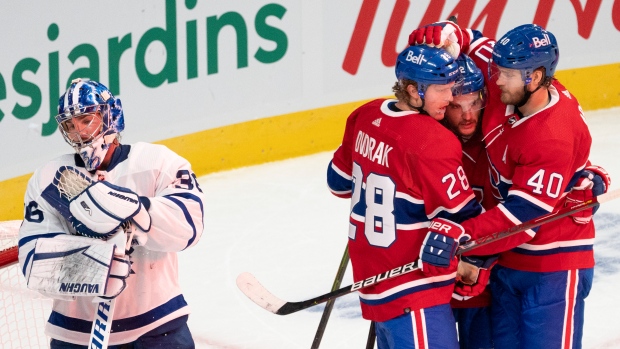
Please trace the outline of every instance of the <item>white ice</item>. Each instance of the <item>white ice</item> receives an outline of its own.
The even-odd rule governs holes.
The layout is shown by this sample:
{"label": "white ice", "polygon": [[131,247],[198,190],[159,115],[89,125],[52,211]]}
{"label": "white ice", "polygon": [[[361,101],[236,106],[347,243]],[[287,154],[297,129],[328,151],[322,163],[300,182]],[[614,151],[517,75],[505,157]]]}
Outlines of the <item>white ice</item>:
{"label": "white ice", "polygon": [[[300,301],[329,292],[347,242],[349,201],[330,195],[325,182],[326,167],[333,153],[327,152],[309,156],[204,176],[199,179],[207,198],[205,209],[205,233],[197,246],[179,254],[181,281],[185,296],[191,307],[190,326],[198,348],[294,349],[310,347],[323,310],[322,305],[285,316],[272,314],[254,304],[237,289],[235,282],[237,275],[245,271],[251,272],[272,293],[286,301]],[[620,348],[620,325],[616,318],[620,312],[620,297],[615,295],[620,289],[620,238],[615,235],[620,232],[620,199],[603,205],[595,218],[597,233],[595,247],[597,263],[593,288],[586,302],[584,348]],[[320,348],[365,348],[369,322],[362,319],[356,294],[352,294],[337,300]],[[620,108],[585,113],[594,139],[591,160],[607,169],[616,183],[620,180],[620,161],[615,160],[620,152]],[[352,283],[350,264],[342,286]],[[612,183],[612,190],[619,187]]]}

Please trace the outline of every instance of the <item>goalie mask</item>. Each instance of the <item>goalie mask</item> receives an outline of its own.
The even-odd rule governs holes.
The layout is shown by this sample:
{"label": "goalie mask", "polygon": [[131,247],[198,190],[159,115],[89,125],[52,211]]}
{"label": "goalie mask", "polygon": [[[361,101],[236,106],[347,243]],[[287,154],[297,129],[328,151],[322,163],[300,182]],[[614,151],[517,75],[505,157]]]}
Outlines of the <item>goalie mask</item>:
{"label": "goalie mask", "polygon": [[105,157],[110,146],[124,128],[124,117],[120,99],[115,98],[106,86],[95,81],[85,80],[79,78],[72,81],[66,92],[60,97],[58,110],[59,114],[55,117],[65,141],[74,148],[83,160],[87,170],[92,171],[97,169]]}

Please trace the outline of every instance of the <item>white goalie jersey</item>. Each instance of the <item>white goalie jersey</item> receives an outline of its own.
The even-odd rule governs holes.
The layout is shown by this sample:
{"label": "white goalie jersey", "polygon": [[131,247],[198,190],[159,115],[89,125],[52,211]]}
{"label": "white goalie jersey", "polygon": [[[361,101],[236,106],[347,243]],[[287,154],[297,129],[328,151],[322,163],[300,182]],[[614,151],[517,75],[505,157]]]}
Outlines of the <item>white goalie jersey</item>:
{"label": "white goalie jersey", "polygon": [[[137,143],[130,145],[121,145],[115,150],[107,171],[87,172],[76,154],[64,155],[53,160],[36,170],[28,184],[24,208],[24,220],[19,232],[19,264],[22,272],[27,279],[35,257],[35,247],[38,239],[47,239],[66,234],[75,234],[75,230],[59,212],[43,198],[42,193],[51,185],[57,170],[64,165],[76,167],[94,181],[104,180],[114,185],[127,188],[147,199],[147,210],[151,217],[151,227],[139,242],[135,239],[129,255],[131,263],[131,274],[126,280],[127,286],[116,300],[116,307],[113,317],[110,345],[132,342],[143,334],[171,321],[187,315],[190,311],[179,286],[177,253],[195,245],[202,235],[204,222],[204,197],[189,163],[164,146],[145,143]],[[72,301],[55,299],[51,315],[46,326],[46,334],[52,338],[80,345],[87,345],[92,324],[97,305],[90,296],[78,296]]]}

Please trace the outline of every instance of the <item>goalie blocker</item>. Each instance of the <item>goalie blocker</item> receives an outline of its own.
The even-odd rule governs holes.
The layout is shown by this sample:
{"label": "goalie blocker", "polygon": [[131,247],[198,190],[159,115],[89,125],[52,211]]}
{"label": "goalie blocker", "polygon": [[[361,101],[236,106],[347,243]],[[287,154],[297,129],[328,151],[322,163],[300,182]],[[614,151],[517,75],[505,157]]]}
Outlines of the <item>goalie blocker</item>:
{"label": "goalie blocker", "polygon": [[27,285],[29,289],[35,290],[49,297],[64,300],[73,300],[77,297],[95,297],[93,301],[98,302],[115,298],[125,289],[126,285],[125,279],[129,276],[131,268],[128,256],[123,256],[125,233],[121,230],[115,237],[119,236],[118,243],[113,243],[114,238],[110,241],[106,242],[85,237],[68,235],[60,235],[53,238],[41,238],[37,240],[31,265],[26,274]]}

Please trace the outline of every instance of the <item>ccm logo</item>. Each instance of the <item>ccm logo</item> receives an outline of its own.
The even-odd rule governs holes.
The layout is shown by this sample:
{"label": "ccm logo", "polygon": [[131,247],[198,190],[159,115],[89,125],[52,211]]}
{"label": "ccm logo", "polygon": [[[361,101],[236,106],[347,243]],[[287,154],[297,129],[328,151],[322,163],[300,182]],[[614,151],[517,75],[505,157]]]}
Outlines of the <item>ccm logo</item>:
{"label": "ccm logo", "polygon": [[448,233],[451,228],[451,226],[440,222],[432,222],[430,228],[430,229],[441,232],[442,230],[447,233]]}

